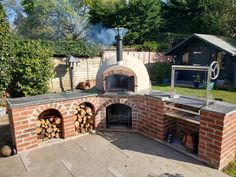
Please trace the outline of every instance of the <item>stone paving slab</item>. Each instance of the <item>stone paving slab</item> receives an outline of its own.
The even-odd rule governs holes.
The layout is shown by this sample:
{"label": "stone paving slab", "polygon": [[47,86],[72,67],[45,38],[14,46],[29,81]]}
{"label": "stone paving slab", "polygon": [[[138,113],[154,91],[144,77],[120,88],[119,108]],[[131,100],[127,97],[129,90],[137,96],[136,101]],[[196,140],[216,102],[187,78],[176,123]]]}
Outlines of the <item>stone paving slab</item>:
{"label": "stone paving slab", "polygon": [[96,135],[91,135],[91,134],[56,143],[30,151],[21,153],[19,155],[7,158],[0,159],[0,177],[82,177],[164,177],[216,177],[226,177],[228,176],[219,171],[209,167],[194,159],[171,149],[166,146],[137,133],[113,132],[101,132]]}

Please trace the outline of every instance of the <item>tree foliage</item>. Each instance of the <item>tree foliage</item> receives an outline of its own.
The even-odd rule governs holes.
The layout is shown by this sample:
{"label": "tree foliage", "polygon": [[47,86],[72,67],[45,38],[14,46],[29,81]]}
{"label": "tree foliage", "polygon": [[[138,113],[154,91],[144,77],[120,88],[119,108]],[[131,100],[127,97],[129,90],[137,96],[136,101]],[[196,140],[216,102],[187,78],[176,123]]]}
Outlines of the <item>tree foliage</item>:
{"label": "tree foliage", "polygon": [[52,61],[49,56],[52,56],[51,50],[40,42],[38,41],[29,41],[31,40],[24,41],[20,40],[15,42],[16,56],[14,64],[14,69],[12,73],[12,77],[11,84],[9,90],[12,96],[16,97],[42,94],[46,92],[48,88],[48,82],[52,75],[53,68]]}
{"label": "tree foliage", "polygon": [[26,38],[35,39],[48,40],[69,39],[76,40],[84,37],[84,30],[88,23],[88,13],[87,15],[88,10],[83,1],[81,0],[47,0],[43,1],[39,0],[23,0],[22,3],[26,16],[23,14],[19,14],[16,21],[17,33]]}
{"label": "tree foliage", "polygon": [[162,28],[162,32],[185,33],[203,33],[217,35],[221,35],[236,38],[236,9],[235,11],[236,5],[236,0],[169,0],[162,2],[162,17],[163,21]]}
{"label": "tree foliage", "polygon": [[12,37],[6,17],[5,10],[4,12],[3,7],[0,3],[0,91],[5,90],[7,87],[10,81],[11,77],[11,71],[12,67],[11,65],[12,59],[14,55],[13,44]]}
{"label": "tree foliage", "polygon": [[160,23],[160,2],[157,0],[130,0],[128,4],[123,0],[102,0],[104,1],[94,0],[90,5],[90,19],[92,23],[99,23],[99,22],[108,27],[118,27],[120,26],[128,29],[125,39],[126,44],[142,43],[146,40],[151,40],[155,38],[159,29]]}
{"label": "tree foliage", "polygon": [[100,54],[100,50],[99,46],[94,44],[83,41],[46,41],[48,42],[44,42],[46,46],[50,47],[52,50],[53,56],[69,56],[71,55],[79,57],[92,57],[97,56]]}

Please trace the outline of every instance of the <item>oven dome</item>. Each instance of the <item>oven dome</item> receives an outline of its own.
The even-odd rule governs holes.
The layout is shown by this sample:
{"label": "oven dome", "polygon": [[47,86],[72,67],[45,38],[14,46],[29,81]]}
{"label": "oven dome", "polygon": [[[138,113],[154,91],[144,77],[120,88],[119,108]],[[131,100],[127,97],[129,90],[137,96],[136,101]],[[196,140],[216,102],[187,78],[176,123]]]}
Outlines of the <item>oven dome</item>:
{"label": "oven dome", "polygon": [[123,54],[123,60],[122,64],[117,64],[116,56],[115,55],[110,57],[110,58],[103,62],[101,66],[100,66],[96,76],[96,88],[99,90],[103,91],[107,91],[106,86],[106,80],[107,82],[109,76],[113,74],[120,74],[124,75],[133,76],[134,78],[134,92],[139,92],[147,90],[149,90],[151,86],[150,81],[149,75],[145,66],[140,60],[132,56],[125,54]]}

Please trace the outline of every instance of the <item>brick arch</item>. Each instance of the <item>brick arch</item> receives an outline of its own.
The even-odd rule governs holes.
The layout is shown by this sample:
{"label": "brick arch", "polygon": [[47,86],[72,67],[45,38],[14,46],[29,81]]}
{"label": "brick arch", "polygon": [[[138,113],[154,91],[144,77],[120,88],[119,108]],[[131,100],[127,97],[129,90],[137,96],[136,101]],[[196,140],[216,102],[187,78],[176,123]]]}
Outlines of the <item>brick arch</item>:
{"label": "brick arch", "polygon": [[[103,90],[106,91],[107,87],[106,89],[107,86],[106,85],[107,79],[108,77],[113,75],[118,74],[124,75],[129,77],[134,76],[134,85],[137,85],[137,77],[134,71],[129,68],[122,66],[122,68],[118,67],[119,68],[114,67],[111,71],[110,69],[104,71],[103,75],[102,73],[103,86]],[[136,89],[136,87],[133,88]]]}
{"label": "brick arch", "polygon": [[106,107],[111,105],[114,104],[123,104],[128,106],[132,108],[133,109],[137,109],[136,103],[135,105],[134,103],[129,101],[130,100],[123,101],[125,102],[121,101],[123,99],[118,99],[118,101],[114,100],[110,101],[110,100],[104,103],[100,106],[100,110],[101,109],[107,108]]}
{"label": "brick arch", "polygon": [[69,109],[72,113],[72,110],[74,113],[74,111],[80,104],[84,103],[88,103],[92,105],[94,109],[95,113],[96,111],[96,99],[92,100],[90,99],[92,98],[83,98],[85,99],[80,99],[75,102],[72,103]]}
{"label": "brick arch", "polygon": [[67,112],[67,110],[65,106],[64,107],[63,103],[53,103],[49,104],[44,104],[40,106],[36,109],[34,110],[32,114],[34,118],[38,118],[39,115],[43,112],[49,109],[53,109],[57,111],[61,114],[62,118],[65,116],[66,116]]}
{"label": "brick arch", "polygon": [[[137,106],[134,102],[129,100],[126,98],[113,98],[108,100],[102,104],[100,106],[97,110],[96,113],[98,115],[100,115],[99,120],[96,121],[96,126],[105,128],[104,127],[106,126],[106,107],[107,107],[113,104],[123,104],[127,106],[131,107],[132,111],[132,123],[133,121],[133,120],[137,122],[138,121],[138,110]],[[135,126],[133,128],[133,125],[137,125],[137,123],[136,124],[132,124],[133,129],[134,128],[138,128]]]}

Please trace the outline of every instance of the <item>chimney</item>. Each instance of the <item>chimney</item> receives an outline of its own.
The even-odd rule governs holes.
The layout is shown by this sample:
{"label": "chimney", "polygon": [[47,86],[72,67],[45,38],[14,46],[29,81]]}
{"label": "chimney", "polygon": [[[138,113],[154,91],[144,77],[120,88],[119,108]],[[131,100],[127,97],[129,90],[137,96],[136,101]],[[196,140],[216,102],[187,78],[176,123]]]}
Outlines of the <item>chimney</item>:
{"label": "chimney", "polygon": [[122,65],[123,61],[123,46],[122,41],[123,43],[122,39],[123,40],[122,36],[118,33],[118,36],[117,34],[115,38],[116,40],[116,48],[117,62],[118,65]]}

